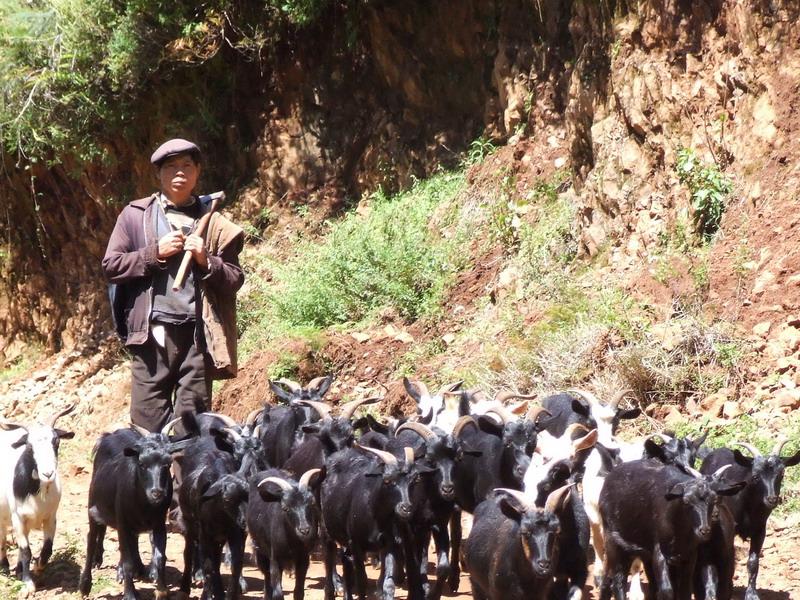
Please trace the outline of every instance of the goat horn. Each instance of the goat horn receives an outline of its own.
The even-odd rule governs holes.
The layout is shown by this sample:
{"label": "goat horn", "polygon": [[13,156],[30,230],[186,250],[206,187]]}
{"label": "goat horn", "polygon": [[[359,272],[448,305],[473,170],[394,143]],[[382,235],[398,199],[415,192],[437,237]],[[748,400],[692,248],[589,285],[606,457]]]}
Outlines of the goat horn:
{"label": "goat horn", "polygon": [[304,473],[301,477],[298,484],[300,489],[304,490],[308,489],[308,486],[311,479],[315,474],[321,472],[321,468],[312,468]]}
{"label": "goat horn", "polygon": [[261,429],[261,424],[259,424],[253,429],[252,433],[252,437],[259,438]]}
{"label": "goat horn", "polygon": [[507,488],[495,488],[494,491],[497,492],[502,492],[507,494],[513,497],[520,502],[521,505],[527,510],[533,510],[536,508],[534,503],[520,491],[518,490]]}
{"label": "goat horn", "polygon": [[452,393],[456,391],[463,383],[463,379],[453,383],[443,385],[436,394],[442,396],[448,393]]}
{"label": "goat horn", "polygon": [[297,404],[305,405],[315,409],[322,419],[331,419],[331,414],[332,408],[326,403],[318,401],[304,400],[297,400]]}
{"label": "goat horn", "polygon": [[780,456],[781,452],[786,444],[790,441],[788,437],[783,437],[778,440],[771,454],[773,455]]}
{"label": "goat horn", "polygon": [[597,441],[598,433],[596,429],[593,429],[585,436],[573,442],[573,451],[577,452],[594,446]]}
{"label": "goat horn", "polygon": [[420,435],[423,439],[428,440],[436,438],[436,434],[432,430],[422,423],[407,421],[398,427],[395,433],[395,438],[402,430],[410,430]]}
{"label": "goat horn", "polygon": [[540,414],[544,413],[548,416],[552,416],[551,412],[545,408],[541,406],[533,405],[528,411],[526,415],[526,419],[534,423],[536,422]]}
{"label": "goat horn", "polygon": [[734,446],[739,446],[744,448],[750,452],[753,457],[757,457],[762,456],[761,452],[754,446],[748,443],[739,441],[735,441],[730,444]]}
{"label": "goat horn", "polygon": [[226,427],[221,430],[223,431],[230,434],[233,438],[234,440],[238,440],[242,438],[242,436],[235,428],[231,427]]}
{"label": "goat horn", "polygon": [[569,492],[571,487],[576,484],[569,484],[555,490],[549,494],[546,500],[544,509],[548,512],[554,513],[562,501],[565,495]]}
{"label": "goat horn", "polygon": [[129,425],[130,427],[131,428],[135,430],[139,433],[144,437],[145,437],[151,434],[151,432],[145,428],[135,424],[131,422]]}
{"label": "goat horn", "polygon": [[269,476],[260,481],[257,485],[258,488],[263,484],[267,482],[271,482],[276,484],[284,490],[289,492],[292,488],[292,485],[287,481],[279,477]]}
{"label": "goat horn", "polygon": [[394,466],[398,466],[398,461],[396,457],[392,454],[388,452],[369,447],[362,446],[355,442],[352,446],[359,449],[373,454],[382,460],[385,464]]}
{"label": "goat horn", "polygon": [[312,379],[306,386],[306,389],[315,389],[328,377],[326,376],[320,376],[322,377],[317,377]]}
{"label": "goat horn", "polygon": [[616,395],[609,401],[609,405],[613,408],[617,408],[619,404],[624,398],[627,394],[631,393],[635,390],[629,389],[625,389],[620,392]]}
{"label": "goat horn", "polygon": [[498,402],[504,402],[508,400],[516,398],[528,400],[529,399],[534,399],[538,396],[536,394],[528,395],[521,394],[513,392],[509,390],[500,391],[496,394],[494,399]]}
{"label": "goat horn", "polygon": [[55,426],[56,421],[62,416],[66,415],[73,411],[76,405],[74,403],[69,405],[63,409],[44,419],[43,423],[51,428]]}
{"label": "goat horn", "polygon": [[454,426],[452,434],[454,438],[458,438],[461,431],[467,424],[472,424],[478,426],[473,416],[469,415],[466,415],[459,418]]}
{"label": "goat horn", "polygon": [[583,431],[587,433],[590,432],[590,429],[584,425],[580,423],[571,423],[565,430],[564,435],[571,437],[576,431]]}
{"label": "goat horn", "polygon": [[566,393],[576,394],[586,400],[591,404],[596,405],[600,405],[602,404],[598,398],[593,394],[589,392],[584,390],[572,389],[568,389]]}
{"label": "goat horn", "polygon": [[250,412],[247,416],[245,420],[245,427],[252,427],[255,422],[260,415],[264,412],[265,408],[263,407],[254,410]]}
{"label": "goat horn", "polygon": [[275,380],[275,382],[283,385],[289,388],[293,392],[302,392],[302,386],[297,382],[293,380],[286,378],[279,378],[281,379]]}
{"label": "goat horn", "polygon": [[712,474],[712,478],[716,478],[721,477],[722,474],[727,470],[733,466],[733,465],[729,464],[727,464],[719,468]]}
{"label": "goat horn", "polygon": [[404,447],[404,455],[405,461],[407,465],[411,465],[414,461],[415,457],[413,448],[409,447],[405,446],[407,447]]}
{"label": "goat horn", "polygon": [[420,397],[430,397],[429,391],[426,385],[420,380],[412,380],[408,379],[409,383],[413,386],[417,387],[420,393]]}
{"label": "goat horn", "polygon": [[693,477],[698,478],[703,478],[703,474],[693,468],[688,466],[685,466],[686,472],[692,475]]}
{"label": "goat horn", "polygon": [[0,429],[8,431],[19,429],[25,429],[27,432],[27,428],[23,425],[15,423],[3,421],[0,424]]}
{"label": "goat horn", "polygon": [[380,401],[381,397],[372,397],[368,398],[351,401],[341,405],[340,412],[340,416],[347,419],[350,419],[359,407],[364,404],[372,404]]}
{"label": "goat horn", "polygon": [[503,405],[498,403],[493,403],[485,412],[487,414],[492,412],[498,415],[503,423],[506,424],[516,419],[516,415],[513,414],[508,408]]}
{"label": "goat horn", "polygon": [[223,414],[212,412],[205,412],[201,414],[218,418],[228,427],[238,427],[239,425],[234,419],[229,416]]}
{"label": "goat horn", "polygon": [[166,424],[161,430],[161,434],[168,436],[170,435],[171,431],[176,424],[181,421],[181,417],[177,417]]}

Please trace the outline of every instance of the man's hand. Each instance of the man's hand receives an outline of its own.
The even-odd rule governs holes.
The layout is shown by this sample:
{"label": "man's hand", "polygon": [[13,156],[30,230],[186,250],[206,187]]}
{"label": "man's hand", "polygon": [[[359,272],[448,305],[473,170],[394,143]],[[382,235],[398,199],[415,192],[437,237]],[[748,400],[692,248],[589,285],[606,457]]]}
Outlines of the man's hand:
{"label": "man's hand", "polygon": [[157,257],[159,260],[163,260],[183,250],[186,237],[180,230],[169,232],[158,240],[158,253]]}
{"label": "man's hand", "polygon": [[197,265],[204,269],[208,269],[207,253],[203,238],[197,235],[193,234],[186,237],[183,245],[183,249],[192,252],[193,259]]}

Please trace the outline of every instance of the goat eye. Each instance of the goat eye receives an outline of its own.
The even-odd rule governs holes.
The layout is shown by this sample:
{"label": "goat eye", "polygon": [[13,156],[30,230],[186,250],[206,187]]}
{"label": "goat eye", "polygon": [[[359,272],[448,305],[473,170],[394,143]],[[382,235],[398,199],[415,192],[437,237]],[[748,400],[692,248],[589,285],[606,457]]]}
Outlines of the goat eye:
{"label": "goat eye", "polygon": [[383,480],[383,484],[385,485],[389,485],[391,482],[388,478],[384,478]]}

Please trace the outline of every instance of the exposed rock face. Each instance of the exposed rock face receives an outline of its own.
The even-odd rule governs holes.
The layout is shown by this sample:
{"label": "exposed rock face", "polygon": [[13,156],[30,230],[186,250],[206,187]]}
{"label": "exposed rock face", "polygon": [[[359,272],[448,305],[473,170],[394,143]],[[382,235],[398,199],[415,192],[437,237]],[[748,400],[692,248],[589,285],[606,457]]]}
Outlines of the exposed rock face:
{"label": "exposed rock face", "polygon": [[[377,186],[393,189],[426,175],[438,164],[453,165],[470,141],[483,134],[501,141],[527,135],[545,148],[549,139],[562,140],[570,155],[557,166],[573,170],[580,222],[581,250],[590,256],[610,247],[611,259],[622,265],[642,259],[664,230],[690,214],[686,192],[677,183],[673,168],[679,147],[693,147],[706,161],[714,160],[738,176],[745,189],[736,189],[754,207],[770,195],[773,186],[752,173],[789,157],[794,141],[785,125],[795,104],[787,82],[796,81],[798,9],[792,0],[712,1],[648,0],[634,4],[618,2],[438,1],[365,3],[355,28],[335,9],[318,24],[285,37],[265,64],[245,63],[232,49],[223,49],[209,68],[209,76],[225,72],[233,87],[216,101],[226,119],[213,131],[200,130],[196,138],[209,150],[204,187],[236,192],[247,182],[248,192],[234,208],[236,218],[252,217],[273,204],[302,204],[321,194],[328,198],[331,212]],[[157,82],[165,101],[141,109],[135,121],[143,124],[134,137],[108,144],[115,166],[63,164],[48,169],[3,157],[6,181],[0,190],[4,210],[0,280],[0,362],[15,355],[17,340],[35,338],[54,349],[109,331],[107,304],[99,264],[114,219],[126,200],[149,193],[154,184],[147,157],[154,146],[170,134],[171,86],[188,84],[179,78]],[[766,303],[792,274],[788,262],[780,272],[760,265],[749,283]],[[526,163],[536,170],[536,156]]]}

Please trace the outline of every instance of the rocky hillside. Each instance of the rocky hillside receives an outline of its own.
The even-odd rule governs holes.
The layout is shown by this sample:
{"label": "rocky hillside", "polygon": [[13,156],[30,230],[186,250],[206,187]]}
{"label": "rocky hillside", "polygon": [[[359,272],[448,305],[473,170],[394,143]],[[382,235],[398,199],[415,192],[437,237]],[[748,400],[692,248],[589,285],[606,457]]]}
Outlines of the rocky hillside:
{"label": "rocky hillside", "polygon": [[[345,332],[323,328],[316,337],[263,341],[260,354],[252,351],[240,378],[221,389],[217,402],[234,413],[262,402],[264,373],[282,369],[302,379],[328,369],[337,372],[339,394],[388,389],[387,410],[406,410],[396,385],[400,375],[413,370],[438,382],[452,375],[494,389],[502,385],[540,389],[579,384],[603,391],[625,384],[654,417],[677,422],[687,414],[775,423],[800,404],[800,290],[797,272],[797,134],[798,6],[788,1],[648,2],[368,2],[353,25],[345,3],[328,5],[317,23],[285,31],[263,62],[249,62],[225,43],[198,73],[231,72],[233,88],[219,97],[228,120],[197,136],[209,150],[207,188],[225,187],[237,198],[230,212],[252,233],[247,259],[251,282],[242,295],[246,302],[274,277],[263,257],[280,262],[293,255],[296,238],[323,239],[327,219],[370,212],[371,191],[405,189],[416,179],[467,162],[465,190],[447,202],[462,211],[485,212],[461,255],[468,257],[444,292],[438,317],[413,318],[388,311]],[[31,398],[74,395],[90,405],[102,398],[124,417],[123,355],[111,338],[99,261],[121,200],[150,191],[149,149],[169,132],[173,102],[165,102],[131,142],[109,141],[107,165],[74,158],[30,164],[18,156],[4,155],[4,224],[0,308],[0,357],[5,363],[4,408],[23,412]],[[174,85],[197,81],[186,75],[147,81],[171,99]],[[521,257],[525,248],[543,249],[550,262]],[[552,225],[553,206],[563,207],[568,220]],[[556,249],[539,238],[562,240]]]}

